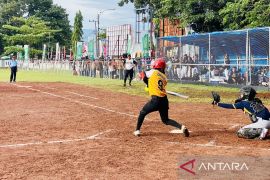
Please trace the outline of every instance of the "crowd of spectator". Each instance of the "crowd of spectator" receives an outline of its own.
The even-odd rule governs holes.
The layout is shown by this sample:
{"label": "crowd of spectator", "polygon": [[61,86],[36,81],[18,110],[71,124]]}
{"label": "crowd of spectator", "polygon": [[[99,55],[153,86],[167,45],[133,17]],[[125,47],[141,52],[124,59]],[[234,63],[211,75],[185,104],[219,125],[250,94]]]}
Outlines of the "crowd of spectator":
{"label": "crowd of spectator", "polygon": [[[166,63],[166,72],[168,79],[178,81],[199,81],[204,82],[219,81],[219,83],[236,84],[246,84],[247,78],[251,78],[252,85],[259,85],[263,83],[269,81],[268,74],[268,67],[262,68],[252,68],[251,73],[251,77],[248,77],[247,72],[242,72],[241,68],[234,65],[230,64],[231,62],[228,54],[224,54],[224,61],[222,64],[218,64],[214,55],[210,54],[210,65],[208,60],[202,61],[196,53],[193,57],[187,54],[184,54],[181,58],[173,57],[165,57]],[[123,58],[113,58],[115,59],[110,59],[90,60],[86,59],[81,61],[77,61],[74,67],[74,71],[78,74],[85,76],[116,79],[124,79],[124,69]],[[134,78],[140,71],[151,69],[152,66],[155,60],[154,58],[135,58],[136,62],[136,66],[134,70]]]}

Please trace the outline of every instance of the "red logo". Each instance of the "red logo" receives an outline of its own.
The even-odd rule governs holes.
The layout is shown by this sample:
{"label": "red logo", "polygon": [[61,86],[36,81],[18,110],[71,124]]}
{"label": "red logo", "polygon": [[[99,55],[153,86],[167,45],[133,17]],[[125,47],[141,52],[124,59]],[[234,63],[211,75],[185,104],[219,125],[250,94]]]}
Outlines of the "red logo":
{"label": "red logo", "polygon": [[[179,168],[180,168],[194,175],[196,174],[194,173],[196,172],[192,171],[194,167],[195,161],[195,159],[194,159],[192,160],[191,160],[179,166]],[[190,165],[189,164],[193,165],[191,167],[191,169],[188,169],[186,166]]]}

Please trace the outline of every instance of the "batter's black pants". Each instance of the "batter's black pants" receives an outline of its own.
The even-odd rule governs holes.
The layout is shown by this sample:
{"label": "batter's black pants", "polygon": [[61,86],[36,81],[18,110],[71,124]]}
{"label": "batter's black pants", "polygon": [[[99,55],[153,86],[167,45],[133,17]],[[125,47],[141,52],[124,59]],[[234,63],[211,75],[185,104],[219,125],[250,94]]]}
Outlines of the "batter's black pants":
{"label": "batter's black pants", "polygon": [[14,81],[12,82],[16,82],[16,78],[17,66],[13,67],[11,67],[11,69],[10,82]]}
{"label": "batter's black pants", "polygon": [[131,86],[131,82],[133,78],[133,73],[134,73],[133,69],[129,70],[125,70],[124,75],[125,73],[124,78],[124,86],[126,83],[126,81],[129,75],[129,78],[130,76],[129,83]]}
{"label": "batter's black pants", "polygon": [[141,126],[142,126],[145,116],[150,113],[155,111],[159,111],[162,122],[166,125],[168,125],[181,129],[182,125],[177,122],[174,120],[168,118],[168,113],[169,105],[168,101],[167,96],[164,97],[152,96],[151,100],[145,104],[141,111],[140,112],[138,119],[136,130],[140,130]]}

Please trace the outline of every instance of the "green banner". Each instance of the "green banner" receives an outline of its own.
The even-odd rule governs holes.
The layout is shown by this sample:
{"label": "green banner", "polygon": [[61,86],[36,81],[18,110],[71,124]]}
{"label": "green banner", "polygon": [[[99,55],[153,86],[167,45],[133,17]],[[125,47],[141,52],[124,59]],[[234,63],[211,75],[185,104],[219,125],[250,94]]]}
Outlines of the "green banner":
{"label": "green banner", "polygon": [[142,39],[143,51],[143,57],[148,58],[149,57],[150,43],[150,39],[148,34],[145,34]]}
{"label": "green banner", "polygon": [[95,46],[95,41],[94,40],[90,40],[88,43],[88,48],[89,58],[92,60],[94,60],[94,52],[95,54],[94,50]]}
{"label": "green banner", "polygon": [[24,60],[27,61],[29,60],[29,45],[24,45]]}
{"label": "green banner", "polygon": [[[17,53],[17,59],[19,60],[23,60],[23,53],[24,52],[20,51],[18,52]],[[23,46],[21,45],[17,45],[18,48],[23,48]]]}
{"label": "green banner", "polygon": [[45,60],[46,56],[46,44],[44,44],[43,47],[42,60]]}
{"label": "green banner", "polygon": [[77,48],[76,59],[79,60],[80,60],[82,56],[83,44],[82,42],[77,42]]}

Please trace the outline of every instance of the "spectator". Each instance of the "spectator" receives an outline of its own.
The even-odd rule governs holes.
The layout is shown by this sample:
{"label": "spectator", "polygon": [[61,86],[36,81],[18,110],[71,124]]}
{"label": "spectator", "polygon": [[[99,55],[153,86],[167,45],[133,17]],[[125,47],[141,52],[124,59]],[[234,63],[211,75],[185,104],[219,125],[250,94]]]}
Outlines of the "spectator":
{"label": "spectator", "polygon": [[122,81],[124,78],[124,69],[123,60],[121,59],[119,59],[117,65],[119,72],[119,77]]}
{"label": "spectator", "polygon": [[181,74],[180,61],[179,59],[176,59],[175,64],[176,62],[176,72],[178,79],[181,79]]}
{"label": "spectator", "polygon": [[229,78],[228,83],[233,84],[239,84],[240,82],[240,75],[236,68],[237,67],[233,67],[231,71],[229,73]]}
{"label": "spectator", "polygon": [[168,60],[166,64],[167,67],[168,79],[173,79],[173,75],[172,66],[172,62],[171,58],[168,58]]}
{"label": "spectator", "polygon": [[95,60],[93,61],[91,61],[91,77],[96,77],[96,67]]}
{"label": "spectator", "polygon": [[187,54],[184,54],[184,57],[182,59],[182,63],[183,65],[181,71],[181,78],[183,78],[187,77],[187,74],[188,68],[186,64],[188,63],[188,58]]}
{"label": "spectator", "polygon": [[231,64],[230,63],[230,59],[228,54],[226,53],[224,56],[224,61],[225,67],[229,67],[225,65]]}
{"label": "spectator", "polygon": [[108,67],[109,74],[109,78],[114,79],[114,75],[115,71],[114,66],[114,60],[109,60]]}
{"label": "spectator", "polygon": [[216,64],[216,60],[215,56],[211,53],[210,58],[210,64]]}

